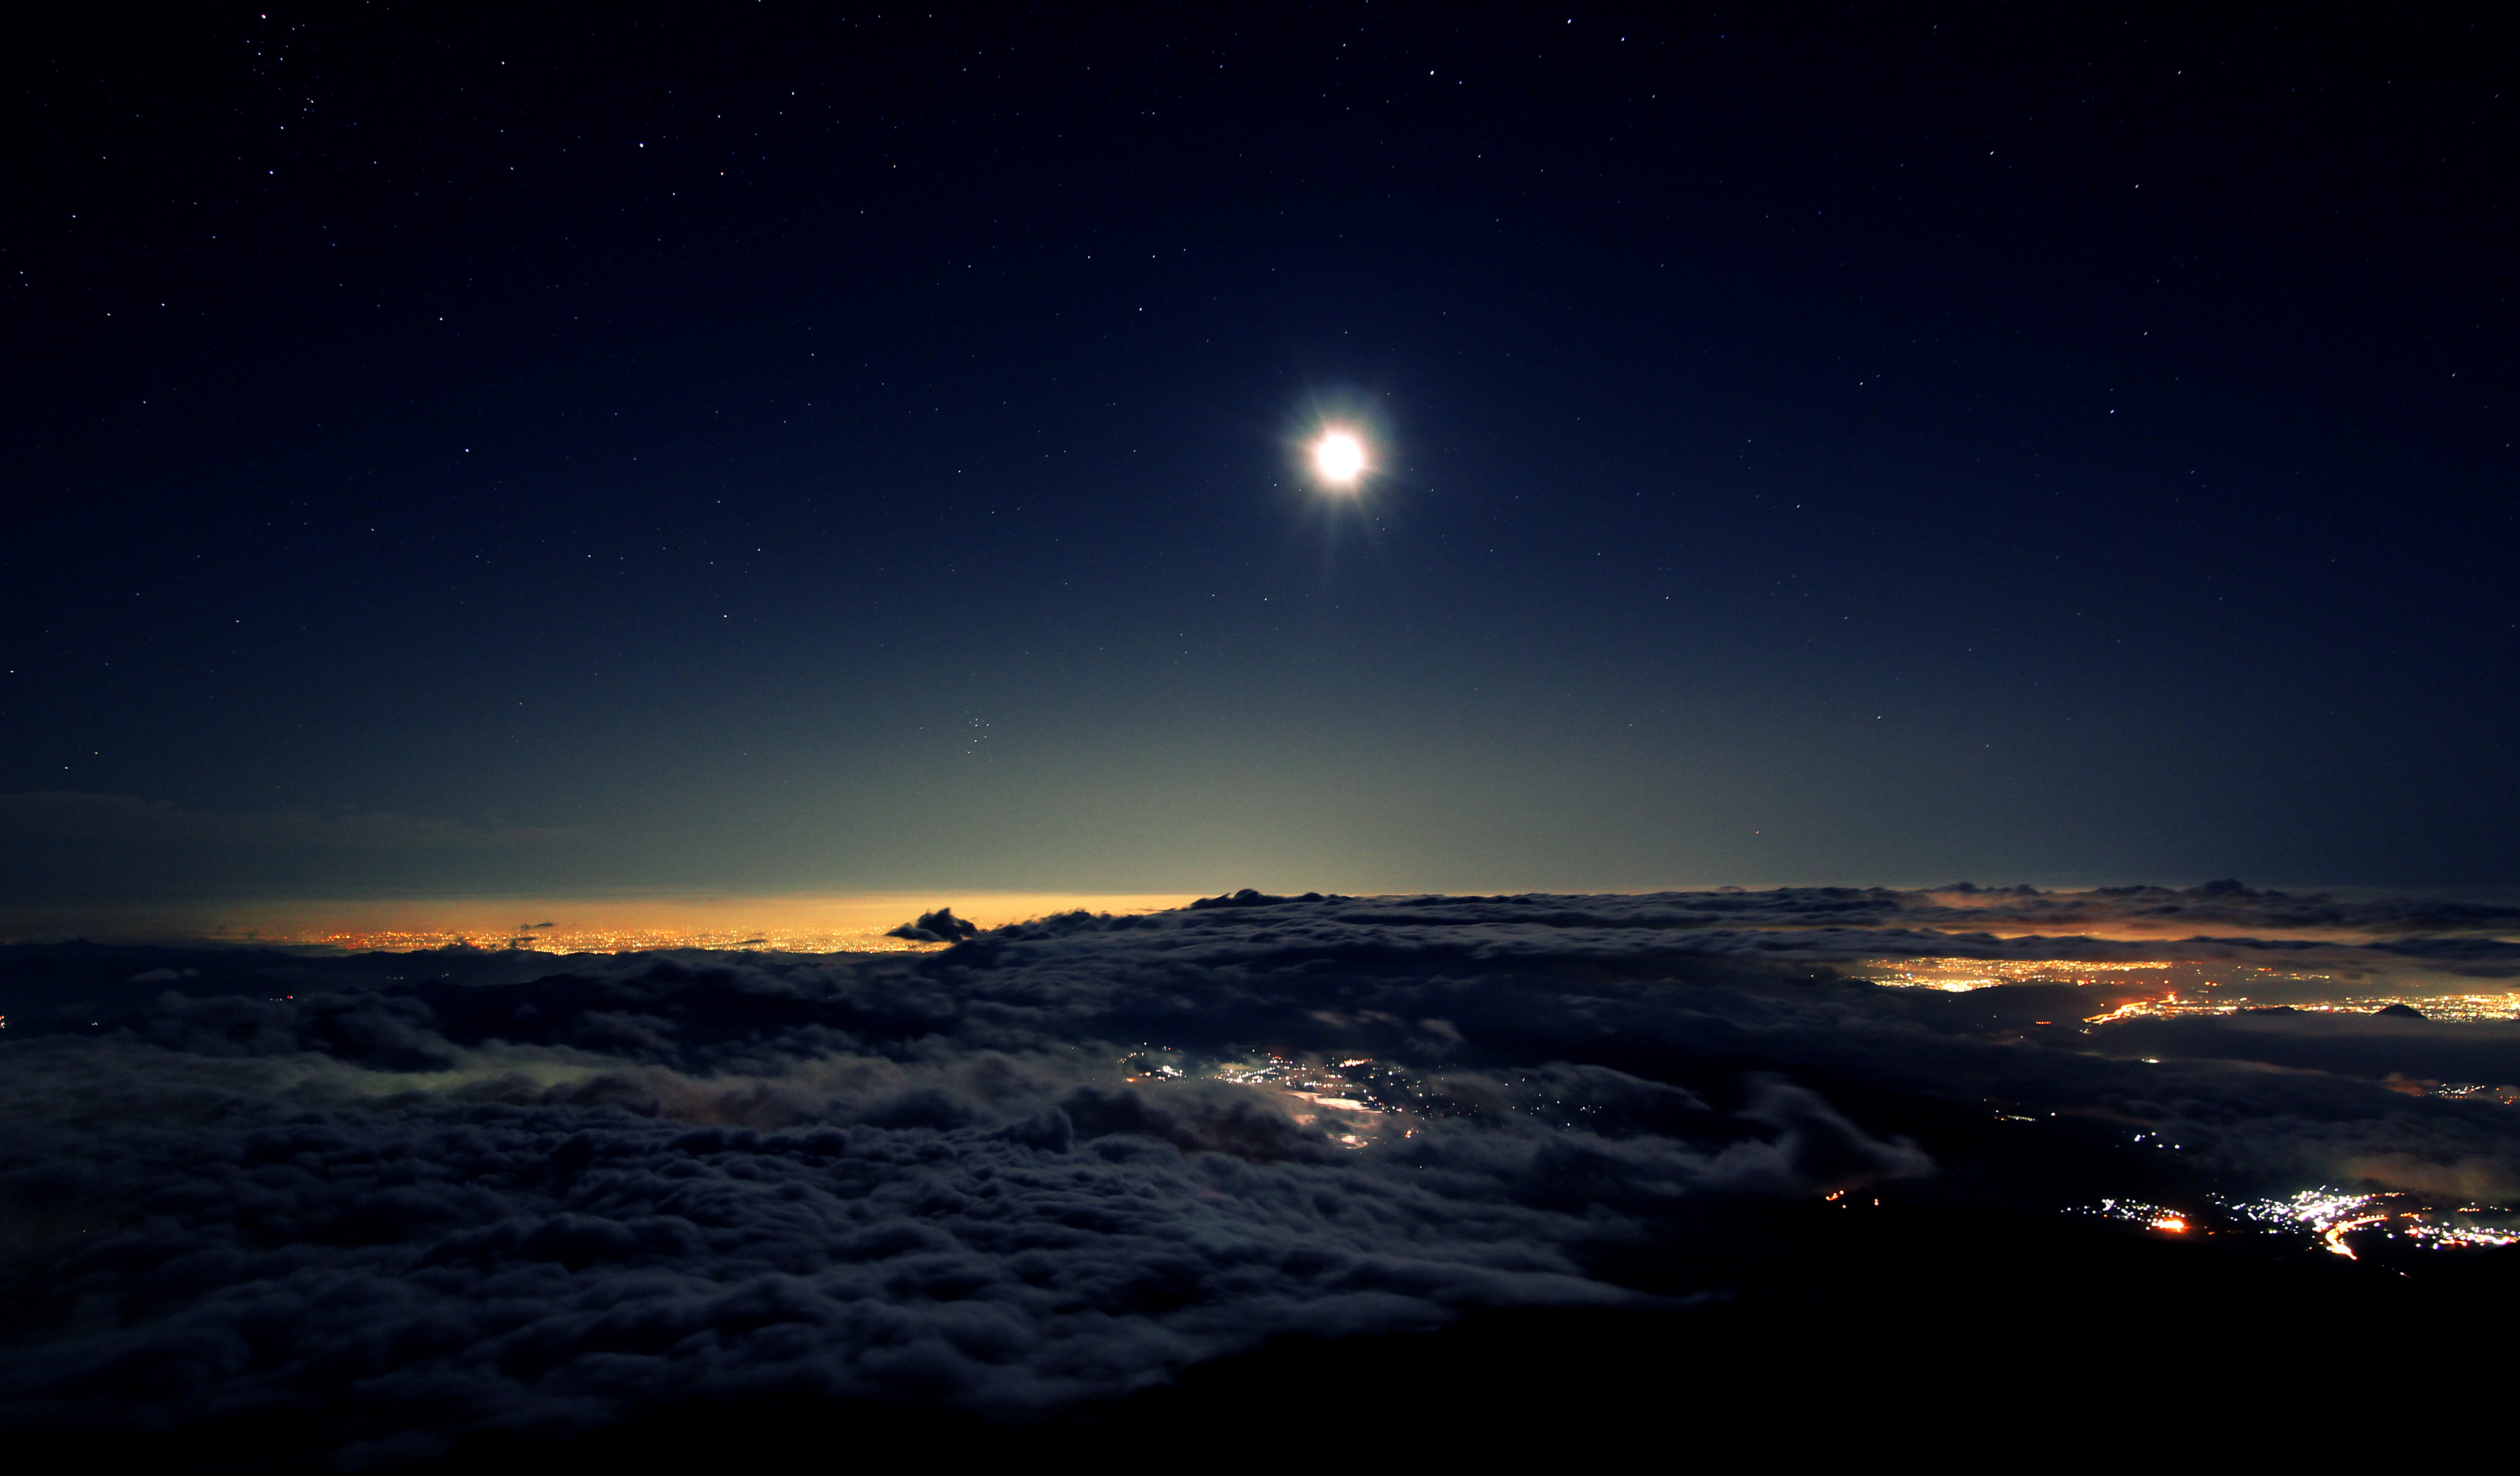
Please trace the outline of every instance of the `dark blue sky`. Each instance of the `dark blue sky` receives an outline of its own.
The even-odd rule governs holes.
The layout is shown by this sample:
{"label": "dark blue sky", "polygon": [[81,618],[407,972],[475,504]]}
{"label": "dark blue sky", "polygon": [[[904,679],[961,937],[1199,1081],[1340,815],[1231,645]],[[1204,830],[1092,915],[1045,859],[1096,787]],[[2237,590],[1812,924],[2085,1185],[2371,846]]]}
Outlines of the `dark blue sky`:
{"label": "dark blue sky", "polygon": [[[127,20],[35,37],[9,67],[20,179],[5,226],[8,559],[0,771],[9,886],[22,897],[659,887],[1623,888],[1732,881],[2512,883],[2515,788],[2513,124],[2508,35],[2449,10],[2409,22],[1882,9],[1779,15],[1371,6],[876,13],[693,7],[461,22],[421,11],[207,9],[164,30]],[[1324,408],[1372,415],[1384,472],[1354,505],[1323,499],[1289,454]]]}

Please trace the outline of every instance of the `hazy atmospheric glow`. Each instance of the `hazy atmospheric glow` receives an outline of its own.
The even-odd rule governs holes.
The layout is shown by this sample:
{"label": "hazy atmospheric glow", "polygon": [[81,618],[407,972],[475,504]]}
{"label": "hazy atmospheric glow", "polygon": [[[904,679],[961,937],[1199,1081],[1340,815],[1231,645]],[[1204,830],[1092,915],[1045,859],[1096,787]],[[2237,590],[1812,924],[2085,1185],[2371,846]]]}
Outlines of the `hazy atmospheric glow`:
{"label": "hazy atmospheric glow", "polygon": [[197,939],[232,944],[370,951],[464,947],[560,953],[613,953],[653,949],[761,949],[791,952],[905,952],[934,947],[887,937],[887,930],[932,907],[945,906],[986,927],[1074,911],[1131,915],[1183,906],[1192,894],[1028,892],[945,888],[926,891],[767,895],[410,898],[361,901],[273,900],[191,906],[101,908],[56,912],[44,927],[30,911],[0,909],[0,942],[77,936],[119,940]]}

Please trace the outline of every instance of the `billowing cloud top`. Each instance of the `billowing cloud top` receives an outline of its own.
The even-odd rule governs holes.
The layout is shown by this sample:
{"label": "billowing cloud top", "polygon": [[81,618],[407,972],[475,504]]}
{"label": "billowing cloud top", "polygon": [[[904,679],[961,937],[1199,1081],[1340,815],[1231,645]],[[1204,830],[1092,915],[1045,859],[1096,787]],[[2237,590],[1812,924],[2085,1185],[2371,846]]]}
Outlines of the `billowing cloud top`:
{"label": "billowing cloud top", "polygon": [[[2213,889],[2080,895],[1818,890],[1629,897],[1231,898],[1155,917],[1055,916],[917,956],[433,954],[327,958],[206,951],[27,947],[0,960],[10,1330],[0,1412],[15,1430],[190,1429],[264,1417],[341,1462],[425,1454],[467,1430],[565,1436],[673,1402],[780,1394],[1022,1417],[1120,1396],[1275,1336],[1428,1328],[1475,1308],[1618,1306],[1729,1287],[1672,1252],[1722,1204],[2002,1192],[2045,1204],[2179,1184],[2271,1190],[2334,1180],[2491,1196],[2520,1193],[2520,1114],[2488,1098],[2410,1095],[2408,1071],[2520,1080],[2520,1025],[2268,1015],[2081,1026],[2069,986],[1943,995],[1862,984],[1827,961],[2011,947],[1988,922],[2177,917],[2263,931],[2279,917],[2378,941],[2316,945],[2388,951],[2452,926],[2483,966],[2502,966],[2484,914]],[[1625,1270],[1665,1246],[1652,1285]]]}

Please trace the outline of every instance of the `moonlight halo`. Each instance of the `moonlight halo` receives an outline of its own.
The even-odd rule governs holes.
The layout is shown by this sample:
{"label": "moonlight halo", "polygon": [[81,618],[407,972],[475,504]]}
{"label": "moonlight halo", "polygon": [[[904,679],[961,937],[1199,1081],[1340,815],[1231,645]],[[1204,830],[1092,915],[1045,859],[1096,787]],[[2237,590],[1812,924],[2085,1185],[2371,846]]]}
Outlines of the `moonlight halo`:
{"label": "moonlight halo", "polygon": [[1365,442],[1355,431],[1333,426],[1324,432],[1312,446],[1312,463],[1317,475],[1331,488],[1344,491],[1355,489],[1371,467]]}

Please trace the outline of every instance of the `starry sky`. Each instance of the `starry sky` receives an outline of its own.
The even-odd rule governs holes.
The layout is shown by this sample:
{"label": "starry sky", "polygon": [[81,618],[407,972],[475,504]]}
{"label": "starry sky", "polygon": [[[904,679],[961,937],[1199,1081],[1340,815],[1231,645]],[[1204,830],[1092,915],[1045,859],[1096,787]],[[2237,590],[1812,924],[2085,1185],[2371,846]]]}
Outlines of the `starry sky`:
{"label": "starry sky", "polygon": [[[465,18],[370,6],[57,17],[7,61],[15,180],[0,233],[9,576],[0,583],[0,878],[17,898],[958,886],[1144,890],[1634,889],[1727,882],[2511,884],[2519,709],[2509,180],[2519,176],[2506,35],[2480,10],[2352,18],[1889,8],[1799,13],[1357,4],[1294,8],[666,8]],[[1355,496],[1325,495],[1301,448],[1332,423],[1368,432],[1375,470]]]}

